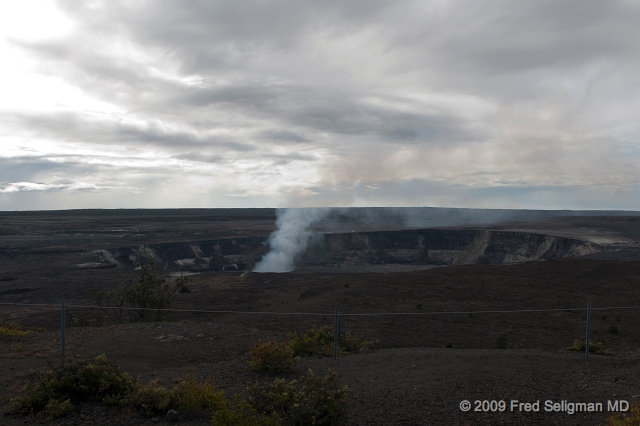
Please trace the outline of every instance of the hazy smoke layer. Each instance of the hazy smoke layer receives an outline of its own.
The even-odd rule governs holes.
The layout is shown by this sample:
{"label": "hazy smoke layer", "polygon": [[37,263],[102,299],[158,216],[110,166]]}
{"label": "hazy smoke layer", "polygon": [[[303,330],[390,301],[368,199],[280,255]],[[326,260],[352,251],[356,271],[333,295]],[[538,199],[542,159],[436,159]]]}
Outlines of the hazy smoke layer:
{"label": "hazy smoke layer", "polygon": [[253,272],[289,272],[293,270],[296,258],[304,252],[312,235],[310,228],[313,224],[324,218],[330,211],[330,209],[278,209],[276,224],[278,229],[271,234],[268,240],[271,249],[263,258],[260,262],[255,265]]}

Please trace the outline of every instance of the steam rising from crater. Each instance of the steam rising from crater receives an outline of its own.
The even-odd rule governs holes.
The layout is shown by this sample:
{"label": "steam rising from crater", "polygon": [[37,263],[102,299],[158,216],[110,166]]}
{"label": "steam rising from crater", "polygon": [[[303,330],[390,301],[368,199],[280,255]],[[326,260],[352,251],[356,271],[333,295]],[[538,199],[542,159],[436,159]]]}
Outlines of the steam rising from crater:
{"label": "steam rising from crater", "polygon": [[534,222],[562,216],[605,215],[618,215],[629,214],[634,212],[547,210],[474,209],[419,207],[415,208],[365,207],[363,208],[300,208],[278,209],[276,222],[277,228],[268,239],[270,250],[254,268],[252,272],[289,272],[295,270],[295,262],[303,255],[309,244],[314,233],[382,230],[471,226],[484,226],[503,222]]}
{"label": "steam rising from crater", "polygon": [[311,226],[327,216],[331,209],[324,209],[317,208],[313,209],[278,209],[276,224],[278,229],[270,235],[268,242],[271,249],[263,258],[260,262],[255,265],[253,272],[291,272],[294,268],[296,258],[300,256],[306,249],[312,235]]}

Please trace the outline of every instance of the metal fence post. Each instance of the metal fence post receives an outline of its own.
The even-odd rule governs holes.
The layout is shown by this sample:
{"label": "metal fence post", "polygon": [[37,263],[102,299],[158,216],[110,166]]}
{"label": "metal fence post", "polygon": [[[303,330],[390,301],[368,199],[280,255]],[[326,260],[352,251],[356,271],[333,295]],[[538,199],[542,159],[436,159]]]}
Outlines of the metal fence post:
{"label": "metal fence post", "polygon": [[61,334],[60,353],[63,358],[65,354],[65,300],[66,299],[62,298],[61,303]]}
{"label": "metal fence post", "polygon": [[591,303],[589,300],[587,307],[587,323],[586,332],[585,353],[585,359],[588,359],[589,353],[589,347],[590,341],[589,343],[590,331],[590,319]]}
{"label": "metal fence post", "polygon": [[338,331],[339,333],[338,324],[338,307],[335,307],[334,329],[334,360],[337,360],[338,356]]}

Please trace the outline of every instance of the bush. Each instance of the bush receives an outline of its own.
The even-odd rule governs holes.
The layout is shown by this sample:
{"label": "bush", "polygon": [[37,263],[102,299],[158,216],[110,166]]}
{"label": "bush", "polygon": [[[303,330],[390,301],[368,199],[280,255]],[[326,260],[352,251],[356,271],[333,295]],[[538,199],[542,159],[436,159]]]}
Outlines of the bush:
{"label": "bush", "polygon": [[179,277],[173,286],[167,284],[165,278],[154,276],[158,268],[153,261],[139,270],[137,280],[127,280],[122,288],[111,290],[100,290],[95,287],[90,289],[99,307],[107,314],[109,318],[118,323],[122,323],[126,319],[123,314],[126,312],[129,322],[160,321],[170,319],[170,312],[157,309],[166,309],[170,307],[172,296],[177,292],[190,292],[186,285],[188,277]]}
{"label": "bush", "polygon": [[308,356],[312,355],[325,356],[330,356],[333,354],[334,336],[333,327],[328,325],[321,327],[313,327],[302,334],[296,333],[289,333],[287,336],[296,355]]}
{"label": "bush", "polygon": [[80,402],[91,401],[104,402],[122,399],[129,395],[133,388],[135,382],[127,373],[122,371],[117,367],[109,363],[103,354],[92,360],[80,357],[70,358],[61,365],[45,373],[39,372],[32,373],[39,379],[35,382],[31,382],[24,386],[17,397],[10,400],[16,413],[27,414],[44,412],[51,418],[55,418],[65,414],[71,410],[73,404]]}
{"label": "bush", "polygon": [[640,403],[636,403],[631,406],[629,411],[625,413],[620,413],[616,412],[610,417],[605,420],[605,426],[633,426],[640,425]]}
{"label": "bush", "polygon": [[252,370],[259,371],[280,372],[288,369],[299,361],[299,357],[294,357],[294,351],[291,346],[291,342],[285,341],[279,342],[274,338],[262,341],[257,339],[251,348],[251,356],[249,365]]}
{"label": "bush", "polygon": [[[286,336],[291,342],[291,346],[296,356],[309,356],[313,355],[322,356],[333,356],[334,332],[332,325],[327,325],[322,327],[314,327],[308,330],[304,334],[294,333],[290,333]],[[338,353],[341,355],[352,353],[357,353],[372,348],[377,342],[361,340],[348,332],[339,334],[338,341]]]}
{"label": "bush", "polygon": [[5,340],[20,338],[31,334],[31,331],[22,330],[19,326],[13,323],[9,323],[4,321],[0,323],[0,339],[7,339]]}
{"label": "bush", "polygon": [[[589,352],[597,354],[604,352],[604,346],[602,342],[590,342],[589,347]],[[573,345],[570,347],[564,348],[572,351],[580,351],[584,352],[586,349],[586,342],[579,340],[575,340]]]}
{"label": "bush", "polygon": [[164,414],[169,409],[191,412],[207,409],[214,410],[225,405],[224,393],[216,388],[211,379],[201,383],[191,376],[186,376],[173,388],[169,389],[158,385],[158,381],[153,381],[147,385],[143,385],[115,366],[109,363],[103,354],[92,360],[79,357],[71,358],[61,365],[46,373],[33,372],[39,379],[24,386],[17,397],[11,400],[14,412],[25,415],[29,414],[44,413],[51,419],[63,416],[72,410],[74,405],[80,402],[98,402],[106,405],[131,406],[143,410],[147,415],[156,414]]}
{"label": "bush", "polygon": [[93,359],[75,357],[47,372],[31,372],[39,379],[25,385],[16,398],[11,399],[13,412],[23,414],[42,414],[53,420],[71,412],[76,404],[82,402],[94,402],[117,406],[131,406],[142,410],[148,415],[165,413],[169,409],[190,412],[208,409],[213,411],[212,426],[223,426],[335,425],[342,417],[348,401],[347,386],[338,386],[336,373],[330,370],[325,377],[318,377],[311,370],[297,381],[286,382],[283,378],[266,385],[253,384],[247,390],[250,396],[244,402],[237,395],[232,402],[224,396],[224,392],[217,389],[211,380],[201,383],[191,376],[185,376],[178,385],[170,389],[159,385],[157,380],[143,386],[126,373],[108,362],[104,354]]}
{"label": "bush", "polygon": [[157,379],[146,385],[135,384],[133,391],[127,399],[121,402],[121,405],[130,405],[142,410],[148,415],[166,413],[168,409],[175,409],[179,411],[196,412],[205,409],[215,409],[223,405],[224,393],[216,388],[212,381],[208,380],[203,383],[198,382],[193,376],[186,375],[177,386],[171,389],[158,385]]}
{"label": "bush", "polygon": [[62,398],[58,400],[51,398],[42,411],[51,420],[59,418],[64,416],[73,410],[73,406],[68,398],[66,399]]}
{"label": "bush", "polygon": [[259,413],[248,401],[243,401],[236,395],[233,402],[225,398],[222,403],[214,413],[212,420],[212,426],[281,426],[283,423],[276,413]]}
{"label": "bush", "polygon": [[349,354],[354,353],[365,352],[369,350],[374,347],[377,341],[369,341],[361,340],[349,332],[345,332],[347,333],[339,334],[338,344],[339,354]]}
{"label": "bush", "polygon": [[340,387],[337,382],[337,374],[329,369],[325,377],[318,377],[313,371],[308,370],[307,374],[298,380],[287,382],[283,379],[278,379],[270,384],[253,384],[248,389],[249,394],[248,403],[261,415],[276,414],[282,424],[289,425],[312,425],[316,426],[335,425],[341,420],[348,403],[348,390],[347,386]]}
{"label": "bush", "polygon": [[173,400],[175,404],[173,408],[184,411],[191,412],[195,412],[207,408],[215,409],[220,403],[224,396],[223,391],[217,389],[213,381],[209,379],[203,383],[198,382],[193,376],[187,375],[173,390]]}
{"label": "bush", "polygon": [[171,404],[171,391],[165,387],[158,385],[158,380],[154,380],[147,385],[137,385],[128,400],[126,405],[131,405],[144,411],[146,415],[150,416],[155,413],[166,413]]}

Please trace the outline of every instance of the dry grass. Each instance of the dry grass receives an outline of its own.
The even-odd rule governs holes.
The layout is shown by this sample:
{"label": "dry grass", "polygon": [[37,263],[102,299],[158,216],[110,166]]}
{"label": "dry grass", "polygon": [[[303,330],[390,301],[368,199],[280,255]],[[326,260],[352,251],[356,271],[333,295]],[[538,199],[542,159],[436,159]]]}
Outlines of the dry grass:
{"label": "dry grass", "polygon": [[631,406],[629,411],[625,413],[615,413],[610,417],[605,420],[605,426],[636,426],[640,425],[640,403],[636,403]]}
{"label": "dry grass", "polygon": [[202,383],[197,381],[193,376],[187,375],[178,381],[177,385],[172,388],[167,388],[158,384],[158,380],[154,380],[147,385],[143,385],[136,383],[130,396],[124,400],[120,401],[120,405],[128,405],[133,406],[142,410],[148,415],[166,413],[168,409],[175,409],[179,411],[192,412],[196,412],[205,409],[213,409],[221,405],[224,398],[224,393],[220,390],[218,390],[211,379]]}
{"label": "dry grass", "polygon": [[299,361],[299,357],[294,357],[294,351],[289,341],[278,341],[274,338],[264,340],[256,340],[250,349],[251,353],[251,357],[249,363],[250,368],[255,371],[280,372],[285,371],[294,365]]}
{"label": "dry grass", "polygon": [[[332,325],[327,325],[322,327],[313,327],[307,330],[303,333],[290,333],[286,336],[290,341],[295,355],[304,356],[332,356],[334,349],[334,331]],[[338,354],[341,355],[366,351],[372,348],[378,342],[362,340],[349,332],[338,335]]]}
{"label": "dry grass", "polygon": [[0,340],[13,340],[30,335],[33,331],[24,330],[19,326],[13,323],[5,322],[4,321],[0,323]]}
{"label": "dry grass", "polygon": [[[590,342],[589,347],[589,352],[592,353],[599,354],[604,353],[605,348],[602,342]],[[584,352],[586,349],[586,342],[579,340],[575,340],[572,346],[565,348],[568,350],[573,351]]]}

